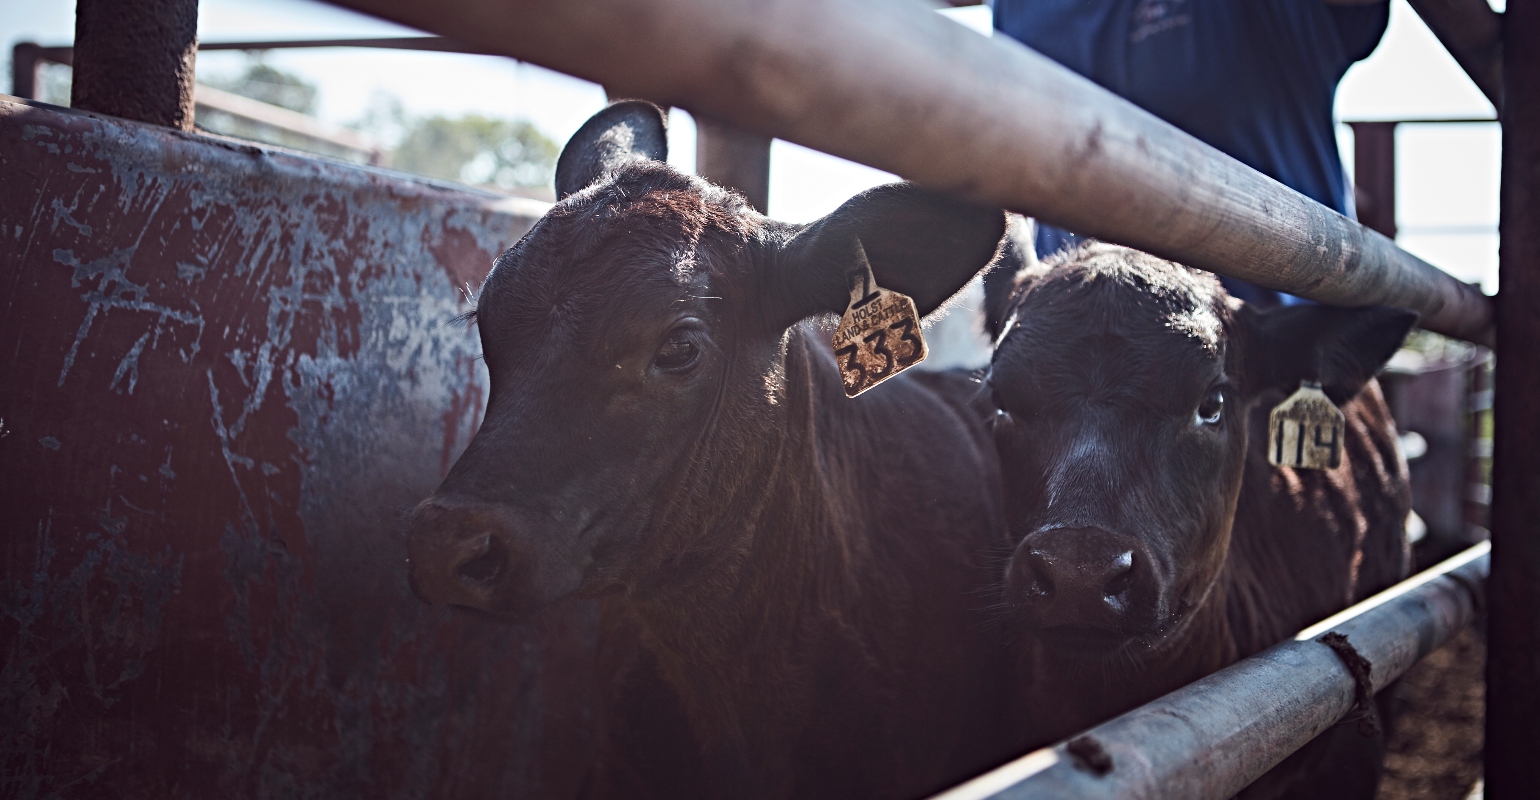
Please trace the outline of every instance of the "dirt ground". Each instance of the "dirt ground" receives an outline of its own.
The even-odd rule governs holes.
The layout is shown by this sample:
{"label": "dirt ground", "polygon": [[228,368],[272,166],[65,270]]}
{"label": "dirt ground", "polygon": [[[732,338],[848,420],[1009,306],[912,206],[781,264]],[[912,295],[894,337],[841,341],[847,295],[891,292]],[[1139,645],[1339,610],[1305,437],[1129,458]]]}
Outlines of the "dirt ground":
{"label": "dirt ground", "polygon": [[1376,800],[1464,800],[1481,774],[1484,713],[1484,673],[1486,650],[1483,634],[1469,627],[1408,672],[1397,689],[1399,715],[1391,728],[1385,772]]}

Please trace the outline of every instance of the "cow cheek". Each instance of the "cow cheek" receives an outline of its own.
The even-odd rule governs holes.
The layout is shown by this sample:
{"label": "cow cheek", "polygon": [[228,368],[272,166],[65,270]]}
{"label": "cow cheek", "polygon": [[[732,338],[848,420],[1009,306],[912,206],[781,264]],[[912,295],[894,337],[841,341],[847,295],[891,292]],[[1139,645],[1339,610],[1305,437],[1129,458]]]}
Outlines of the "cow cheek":
{"label": "cow cheek", "polygon": [[1242,442],[1228,441],[1222,454],[1214,460],[1220,464],[1213,479],[1204,486],[1195,506],[1205,509],[1198,539],[1194,551],[1185,561],[1194,567],[1182,583],[1181,597],[1175,598],[1176,603],[1192,602],[1203,596],[1218,579],[1228,556],[1237,504],[1244,470],[1245,450]]}

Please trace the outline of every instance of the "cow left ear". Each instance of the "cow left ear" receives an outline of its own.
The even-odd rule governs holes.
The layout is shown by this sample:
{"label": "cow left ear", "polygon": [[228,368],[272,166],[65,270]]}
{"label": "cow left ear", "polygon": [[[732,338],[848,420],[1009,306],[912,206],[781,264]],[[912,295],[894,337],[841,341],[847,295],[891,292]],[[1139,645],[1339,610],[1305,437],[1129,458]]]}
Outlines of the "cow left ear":
{"label": "cow left ear", "polygon": [[1003,210],[962,201],[906,183],[884,185],[859,194],[823,218],[798,229],[777,248],[767,288],[782,312],[777,321],[789,324],[821,312],[842,312],[849,302],[849,275],[860,266],[860,253],[863,249],[878,286],[910,296],[922,317],[934,311],[997,258],[1007,221]]}
{"label": "cow left ear", "polygon": [[667,161],[667,117],[661,108],[649,102],[637,100],[624,100],[613,103],[590,118],[572,137],[559,156],[555,172],[555,189],[559,200],[579,191],[598,181],[627,163],[640,160]]}
{"label": "cow left ear", "polygon": [[1293,391],[1302,380],[1319,382],[1327,395],[1338,405],[1352,398],[1375,376],[1401,345],[1419,316],[1413,311],[1388,307],[1342,308],[1317,305],[1299,305],[1260,310],[1250,305],[1241,306],[1236,318],[1247,339],[1244,358],[1248,384],[1254,393],[1270,389]]}

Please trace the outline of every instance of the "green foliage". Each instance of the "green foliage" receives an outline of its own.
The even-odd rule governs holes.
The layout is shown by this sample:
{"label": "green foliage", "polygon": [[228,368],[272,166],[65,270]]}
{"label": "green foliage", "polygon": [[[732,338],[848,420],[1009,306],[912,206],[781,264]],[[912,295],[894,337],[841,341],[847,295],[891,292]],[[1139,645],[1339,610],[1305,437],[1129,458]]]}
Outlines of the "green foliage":
{"label": "green foliage", "polygon": [[[397,98],[380,92],[352,127],[366,133],[385,150],[384,163],[392,168],[436,178],[510,190],[531,189],[550,190],[559,147],[527,121],[504,120],[473,114],[453,118],[440,115],[424,117],[409,116]],[[207,85],[301,113],[315,115],[319,92],[316,85],[299,76],[274,68],[259,55],[250,57],[241,71],[228,75],[212,75],[205,79]],[[199,125],[215,132],[343,157],[309,140],[216,112],[199,115]]]}
{"label": "green foliage", "polygon": [[40,101],[60,106],[71,106],[72,69],[66,65],[44,62],[38,69],[37,97]]}
{"label": "green foliage", "polygon": [[552,182],[559,148],[529,122],[494,119],[475,114],[455,118],[432,116],[406,122],[403,139],[391,155],[391,167],[443,179],[483,185],[490,184],[505,188],[545,187]]}
{"label": "green foliage", "polygon": [[205,81],[209,86],[304,114],[314,114],[317,106],[318,88],[313,84],[296,75],[274,68],[257,56],[251,59],[243,72],[233,76],[215,76]]}

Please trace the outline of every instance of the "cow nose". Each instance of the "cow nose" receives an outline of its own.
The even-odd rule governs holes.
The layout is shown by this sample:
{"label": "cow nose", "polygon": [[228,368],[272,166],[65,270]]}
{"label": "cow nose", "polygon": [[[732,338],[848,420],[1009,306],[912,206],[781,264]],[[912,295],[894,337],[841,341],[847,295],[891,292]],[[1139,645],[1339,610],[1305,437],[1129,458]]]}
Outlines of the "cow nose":
{"label": "cow nose", "polygon": [[1006,581],[1007,598],[1038,627],[1072,626],[1118,630],[1124,628],[1132,610],[1154,581],[1148,553],[1137,539],[1098,528],[1055,528],[1033,532],[1022,541],[1012,558]]}
{"label": "cow nose", "polygon": [[472,585],[491,586],[506,570],[509,563],[508,549],[501,540],[489,534],[484,536],[483,552],[473,556],[459,565],[455,570],[462,581]]}
{"label": "cow nose", "polygon": [[509,544],[514,538],[511,521],[495,507],[477,504],[459,505],[430,500],[420,505],[412,514],[408,543],[411,566],[411,586],[420,599],[431,603],[468,606],[491,611],[505,584],[518,581],[518,565]]}
{"label": "cow nose", "polygon": [[1027,552],[1027,568],[1037,588],[1036,594],[1050,596],[1058,594],[1068,598],[1103,602],[1115,613],[1122,613],[1126,608],[1126,593],[1131,581],[1134,563],[1132,550],[1074,555],[1068,555],[1039,547],[1034,547]]}

